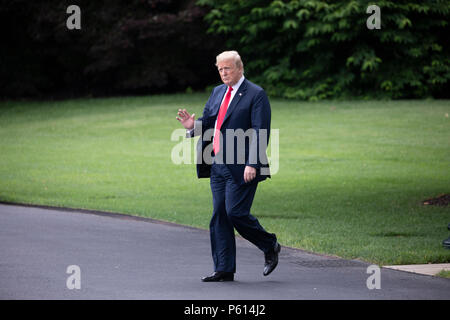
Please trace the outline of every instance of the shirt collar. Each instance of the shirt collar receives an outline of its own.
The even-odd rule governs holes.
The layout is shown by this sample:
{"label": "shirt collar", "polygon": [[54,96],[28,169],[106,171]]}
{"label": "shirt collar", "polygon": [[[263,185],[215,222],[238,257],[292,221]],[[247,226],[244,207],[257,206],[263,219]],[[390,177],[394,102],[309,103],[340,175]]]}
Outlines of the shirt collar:
{"label": "shirt collar", "polygon": [[244,75],[242,75],[238,82],[236,84],[232,86],[233,90],[232,92],[237,92],[237,91],[244,80],[245,79]]}

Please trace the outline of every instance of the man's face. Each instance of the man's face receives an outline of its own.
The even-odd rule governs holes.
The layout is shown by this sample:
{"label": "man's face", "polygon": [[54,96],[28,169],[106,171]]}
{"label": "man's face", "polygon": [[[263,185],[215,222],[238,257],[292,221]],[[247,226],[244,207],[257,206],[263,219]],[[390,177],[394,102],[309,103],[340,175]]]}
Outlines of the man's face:
{"label": "man's face", "polygon": [[217,65],[220,76],[223,83],[229,86],[232,86],[238,82],[242,75],[242,68],[238,68],[236,65],[235,61],[232,59],[227,59],[229,60],[224,60],[220,61]]}

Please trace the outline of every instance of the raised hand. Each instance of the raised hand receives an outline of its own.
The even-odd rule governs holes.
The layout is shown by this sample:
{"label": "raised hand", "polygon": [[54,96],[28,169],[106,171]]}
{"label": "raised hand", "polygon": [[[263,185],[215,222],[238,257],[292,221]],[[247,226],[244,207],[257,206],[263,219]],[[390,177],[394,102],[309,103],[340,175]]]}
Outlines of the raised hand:
{"label": "raised hand", "polygon": [[186,110],[187,109],[179,109],[178,111],[178,115],[176,118],[183,126],[186,129],[190,130],[194,128],[195,116],[195,114],[190,115]]}

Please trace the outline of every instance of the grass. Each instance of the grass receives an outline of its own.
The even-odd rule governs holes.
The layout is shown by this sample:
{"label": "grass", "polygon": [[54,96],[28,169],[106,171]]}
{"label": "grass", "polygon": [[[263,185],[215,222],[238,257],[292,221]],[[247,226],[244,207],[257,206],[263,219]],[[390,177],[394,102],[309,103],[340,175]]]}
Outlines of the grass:
{"label": "grass", "polygon": [[450,271],[442,270],[437,274],[435,275],[437,276],[450,279]]}
{"label": "grass", "polygon": [[[441,263],[450,262],[450,252],[442,247],[442,240],[448,237],[447,225],[450,221],[450,207],[422,206],[423,200],[450,192],[450,101],[330,101],[311,103],[272,99],[272,129],[279,129],[279,170],[271,179],[259,185],[253,207],[253,213],[268,231],[276,233],[281,244],[315,252],[360,259],[378,264]],[[175,119],[177,108],[184,107],[200,116],[208,94],[182,94],[145,97],[86,99],[46,102],[0,102],[0,201],[103,210],[154,218],[207,229],[212,211],[209,179],[196,179],[194,165],[176,165],[171,160],[172,148],[182,141],[170,141],[172,131],[181,127]],[[195,141],[185,140],[189,147],[194,151]]]}

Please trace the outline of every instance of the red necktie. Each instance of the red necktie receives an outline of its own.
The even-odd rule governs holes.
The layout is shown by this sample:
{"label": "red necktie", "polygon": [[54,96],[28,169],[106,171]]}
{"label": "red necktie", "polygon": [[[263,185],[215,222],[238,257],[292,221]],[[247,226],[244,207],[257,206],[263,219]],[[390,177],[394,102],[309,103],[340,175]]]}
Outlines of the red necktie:
{"label": "red necktie", "polygon": [[220,149],[220,129],[226,114],[227,110],[230,101],[231,95],[231,91],[234,89],[231,87],[229,87],[224,100],[219,110],[217,120],[213,146],[214,154],[216,154],[217,155]]}

